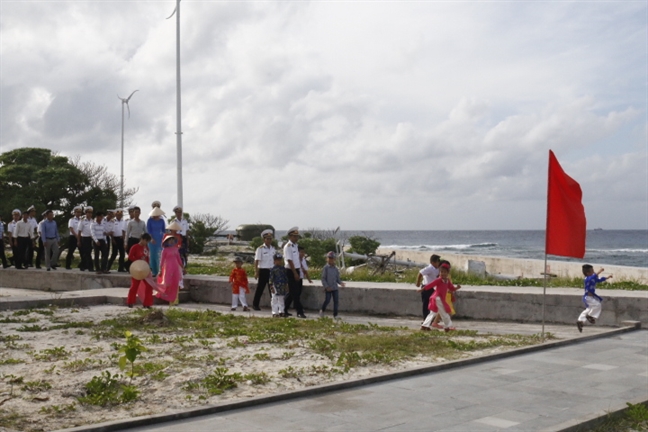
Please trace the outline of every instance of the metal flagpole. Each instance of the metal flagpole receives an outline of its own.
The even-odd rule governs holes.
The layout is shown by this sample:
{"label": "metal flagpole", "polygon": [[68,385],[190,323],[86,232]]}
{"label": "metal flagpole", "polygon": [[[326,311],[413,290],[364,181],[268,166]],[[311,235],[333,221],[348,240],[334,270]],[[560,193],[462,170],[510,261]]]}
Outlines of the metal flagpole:
{"label": "metal flagpole", "polygon": [[545,328],[545,314],[546,294],[547,280],[548,276],[547,265],[547,251],[548,239],[549,217],[550,213],[549,186],[551,165],[552,164],[548,163],[547,192],[547,211],[546,216],[545,239],[545,252],[543,278],[544,282],[543,283],[542,311],[542,330],[541,334],[542,340],[544,340]]}
{"label": "metal flagpole", "polygon": [[176,13],[176,54],[177,60],[176,65],[177,87],[176,85],[177,103],[176,111],[177,119],[177,129],[176,133],[177,139],[177,202],[180,207],[184,207],[183,202],[182,162],[182,138],[181,115],[181,80],[180,57],[180,0],[176,0],[176,7],[174,11],[167,19],[171,18]]}

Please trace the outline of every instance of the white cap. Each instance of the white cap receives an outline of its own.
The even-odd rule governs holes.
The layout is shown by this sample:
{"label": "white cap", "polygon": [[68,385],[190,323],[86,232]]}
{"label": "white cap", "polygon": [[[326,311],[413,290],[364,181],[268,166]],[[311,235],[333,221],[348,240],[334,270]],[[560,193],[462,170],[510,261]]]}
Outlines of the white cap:
{"label": "white cap", "polygon": [[271,229],[266,229],[261,232],[261,236],[262,238],[268,235],[272,236],[273,234],[273,230]]}
{"label": "white cap", "polygon": [[178,210],[182,210],[183,208],[179,205],[175,205],[177,206],[173,207],[172,211],[174,212]]}
{"label": "white cap", "polygon": [[12,215],[15,214],[22,215],[22,213],[19,209],[15,209],[12,211]]}
{"label": "white cap", "polygon": [[27,209],[27,212],[29,212],[33,210],[34,211],[35,211],[35,207],[36,206],[32,205]]}
{"label": "white cap", "polygon": [[117,211],[114,209],[107,209],[106,211],[109,213],[114,213]]}
{"label": "white cap", "polygon": [[287,234],[289,235],[294,234],[299,235],[299,228],[296,226],[289,229]]}
{"label": "white cap", "polygon": [[90,211],[91,213],[94,210],[92,206],[86,206],[84,210],[85,213],[86,211],[86,213]]}

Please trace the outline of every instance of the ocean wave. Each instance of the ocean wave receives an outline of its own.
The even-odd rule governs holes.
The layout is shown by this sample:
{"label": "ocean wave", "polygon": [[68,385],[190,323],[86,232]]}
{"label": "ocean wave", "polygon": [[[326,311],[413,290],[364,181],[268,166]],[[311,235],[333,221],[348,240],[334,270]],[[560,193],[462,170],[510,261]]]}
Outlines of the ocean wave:
{"label": "ocean wave", "polygon": [[498,247],[498,243],[479,243],[477,244],[463,244],[441,245],[412,245],[414,246],[406,245],[386,245],[381,247],[394,249],[409,250],[414,250],[423,251],[427,250],[436,251],[465,250],[472,249],[490,249]]}

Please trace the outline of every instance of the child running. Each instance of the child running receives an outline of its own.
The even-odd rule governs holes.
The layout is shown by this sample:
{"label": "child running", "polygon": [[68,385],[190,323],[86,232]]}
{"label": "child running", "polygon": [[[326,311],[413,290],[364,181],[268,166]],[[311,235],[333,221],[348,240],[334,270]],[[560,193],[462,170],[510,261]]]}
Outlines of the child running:
{"label": "child running", "polygon": [[333,311],[334,319],[338,319],[338,311],[339,297],[338,286],[345,287],[345,283],[341,282],[339,269],[336,266],[335,260],[336,256],[334,252],[327,252],[327,263],[322,270],[322,279],[321,277],[322,284],[325,290],[325,299],[319,312],[320,317],[323,317],[325,311],[332,297],[333,299]]}
{"label": "child running", "polygon": [[427,331],[431,330],[430,326],[437,314],[440,314],[444,324],[444,330],[447,332],[456,329],[452,325],[450,315],[451,309],[447,302],[446,298],[447,292],[453,292],[461,288],[461,285],[454,286],[449,278],[450,270],[451,267],[449,262],[444,262],[439,266],[440,273],[439,277],[418,291],[435,289],[434,294],[430,297],[430,301],[428,307],[430,312],[421,326],[421,330]]}
{"label": "child running", "polygon": [[[421,269],[417,277],[416,285],[417,289],[421,287],[421,282],[424,287],[440,276],[439,275],[439,267],[441,263],[440,255],[433,254],[430,258],[430,263],[426,268]],[[434,293],[434,289],[429,290],[424,290],[421,292],[422,308],[422,315],[424,320],[428,316],[429,312],[428,306],[430,297]]]}
{"label": "child running", "polygon": [[245,271],[242,267],[243,258],[236,256],[233,261],[235,266],[230,275],[229,281],[232,287],[232,311],[236,311],[239,301],[243,307],[243,311],[249,311],[246,299],[246,293],[249,293],[248,279]]}
{"label": "child running", "polygon": [[271,295],[271,305],[273,318],[280,317],[284,317],[285,304],[284,300],[288,290],[288,280],[285,269],[283,265],[283,254],[277,253],[273,256],[274,266],[270,271],[269,280]]}
{"label": "child running", "polygon": [[583,303],[585,304],[586,308],[580,315],[577,321],[577,328],[582,334],[583,326],[586,320],[592,324],[595,324],[601,313],[602,308],[601,303],[603,299],[595,293],[597,283],[601,283],[613,277],[613,275],[609,275],[608,277],[597,277],[605,270],[602,268],[595,273],[592,265],[586,264],[582,266],[582,270],[585,277],[584,282],[584,290]]}

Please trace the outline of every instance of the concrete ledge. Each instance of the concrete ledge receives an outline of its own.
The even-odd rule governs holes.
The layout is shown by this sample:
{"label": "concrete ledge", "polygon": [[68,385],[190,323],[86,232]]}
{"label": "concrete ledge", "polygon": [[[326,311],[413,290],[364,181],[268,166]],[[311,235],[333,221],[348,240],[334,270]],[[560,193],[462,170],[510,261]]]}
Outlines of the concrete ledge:
{"label": "concrete ledge", "polygon": [[[594,414],[565,422],[549,429],[546,429],[542,432],[582,432],[589,431],[595,428],[599,425],[608,420],[618,419],[624,415],[626,411],[630,408],[627,404],[624,404],[608,410],[602,410]],[[633,405],[642,404],[648,406],[648,401],[644,398],[638,398],[628,403]]]}
{"label": "concrete ledge", "polygon": [[[457,318],[481,320],[524,322],[543,322],[542,309],[545,302],[544,322],[558,324],[573,324],[583,309],[582,296],[583,290],[578,288],[548,288],[545,297],[541,287],[508,287],[464,286],[456,295]],[[421,316],[421,299],[413,284],[350,282],[340,292],[340,312],[378,315]],[[46,272],[42,270],[23,270],[8,269],[0,271],[0,286],[57,292],[130,286],[130,275],[122,273],[114,273],[107,275],[97,275],[86,272],[61,270]],[[638,321],[648,326],[648,291],[601,290],[596,291],[604,298],[602,315],[597,323],[606,326],[616,326],[625,321]],[[231,290],[227,277],[211,276],[187,276],[184,281],[190,297],[181,292],[181,302],[189,301],[218,304],[231,304]],[[302,295],[302,303],[307,310],[318,311],[324,299],[324,291],[317,280],[314,285],[305,284]],[[264,293],[261,302],[261,307],[270,308],[270,298],[269,293]],[[249,303],[256,289],[256,282],[251,278]]]}
{"label": "concrete ledge", "polygon": [[547,342],[542,344],[521,348],[485,356],[453,361],[436,365],[420,367],[387,374],[381,374],[359,379],[310,387],[305,389],[267,396],[262,396],[234,402],[229,402],[172,413],[138,417],[126,420],[121,420],[60,430],[59,432],[102,432],[117,431],[128,428],[147,426],[172,421],[196,417],[263,405],[278,402],[324,394],[331,392],[354,388],[376,383],[447,370],[515,356],[548,349],[555,348],[622,334],[637,330],[633,327],[624,327],[599,334],[573,339]]}

